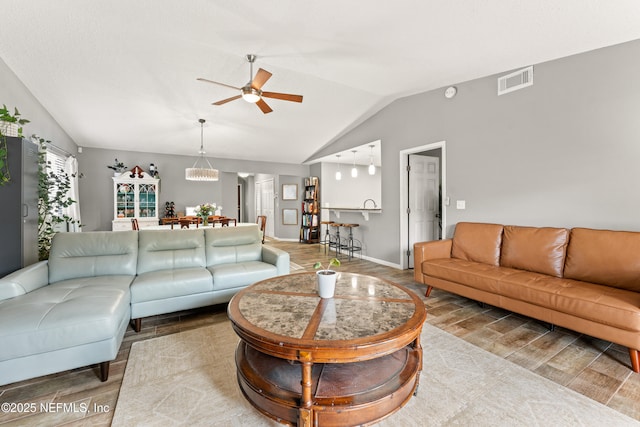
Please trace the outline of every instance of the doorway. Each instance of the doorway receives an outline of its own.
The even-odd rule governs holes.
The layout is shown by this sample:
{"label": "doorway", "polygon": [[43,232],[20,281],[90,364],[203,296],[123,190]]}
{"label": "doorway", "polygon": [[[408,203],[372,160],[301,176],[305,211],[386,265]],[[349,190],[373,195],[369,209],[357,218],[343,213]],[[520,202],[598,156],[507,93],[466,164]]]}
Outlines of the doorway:
{"label": "doorway", "polygon": [[275,213],[274,200],[275,196],[274,185],[274,179],[272,176],[268,176],[268,178],[260,180],[256,180],[255,185],[256,209],[256,217],[259,215],[263,215],[267,217],[265,236],[270,237],[274,237],[275,228],[274,226],[275,222]]}
{"label": "doorway", "polygon": [[446,193],[446,157],[445,140],[435,143],[400,151],[400,251],[401,268],[413,268],[413,243],[421,241],[442,239],[446,228],[446,206],[444,202]]}

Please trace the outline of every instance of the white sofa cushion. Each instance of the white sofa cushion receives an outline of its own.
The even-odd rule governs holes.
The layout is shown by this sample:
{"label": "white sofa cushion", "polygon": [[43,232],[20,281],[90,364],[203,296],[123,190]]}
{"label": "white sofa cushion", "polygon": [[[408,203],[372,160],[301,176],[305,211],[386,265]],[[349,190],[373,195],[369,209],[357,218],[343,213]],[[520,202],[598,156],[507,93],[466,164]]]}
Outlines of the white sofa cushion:
{"label": "white sofa cushion", "polygon": [[146,301],[151,301],[177,297],[205,292],[209,292],[213,290],[212,279],[211,275],[206,268],[199,267],[195,268],[188,268],[147,272],[136,277],[131,287],[131,302],[134,304]]}
{"label": "white sofa cushion", "polygon": [[49,283],[54,283],[63,280],[81,277],[89,277],[107,275],[135,275],[138,255],[138,237],[136,231],[121,231],[119,232],[106,232],[56,233],[53,238],[49,259]]}
{"label": "white sofa cushion", "polygon": [[276,266],[259,261],[249,261],[249,262],[215,265],[208,268],[213,277],[213,289],[216,290],[228,289],[238,287],[244,287],[256,282],[262,280],[276,276],[278,273]]}
{"label": "white sofa cushion", "polygon": [[130,316],[130,298],[129,287],[134,276],[98,276],[94,277],[70,279],[46,286],[17,298],[0,301],[0,361],[82,345],[111,339],[116,336],[124,319],[128,320]]}
{"label": "white sofa cushion", "polygon": [[140,230],[138,242],[138,262],[137,273],[141,275],[147,272],[188,268],[205,267],[204,233],[202,229],[196,230]]}

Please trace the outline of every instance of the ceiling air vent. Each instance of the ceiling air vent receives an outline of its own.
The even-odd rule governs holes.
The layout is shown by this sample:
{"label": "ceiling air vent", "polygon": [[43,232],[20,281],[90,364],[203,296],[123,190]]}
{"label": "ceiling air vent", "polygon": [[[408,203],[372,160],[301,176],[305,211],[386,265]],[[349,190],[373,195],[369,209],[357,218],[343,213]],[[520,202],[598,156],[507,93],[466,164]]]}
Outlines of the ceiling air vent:
{"label": "ceiling air vent", "polygon": [[528,67],[498,78],[498,95],[502,95],[511,92],[533,85],[533,66]]}

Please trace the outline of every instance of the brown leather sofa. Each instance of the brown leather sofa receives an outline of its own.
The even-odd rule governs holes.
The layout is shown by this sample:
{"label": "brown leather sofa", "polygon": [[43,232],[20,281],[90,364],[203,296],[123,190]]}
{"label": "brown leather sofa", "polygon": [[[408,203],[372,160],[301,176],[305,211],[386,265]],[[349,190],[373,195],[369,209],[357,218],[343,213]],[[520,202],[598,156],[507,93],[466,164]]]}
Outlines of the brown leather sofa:
{"label": "brown leather sofa", "polygon": [[434,287],[498,307],[628,347],[633,371],[640,372],[640,232],[613,231],[582,228],[543,228],[462,222],[457,224],[452,239],[415,243],[414,248],[414,276],[416,281],[427,285],[427,297]]}

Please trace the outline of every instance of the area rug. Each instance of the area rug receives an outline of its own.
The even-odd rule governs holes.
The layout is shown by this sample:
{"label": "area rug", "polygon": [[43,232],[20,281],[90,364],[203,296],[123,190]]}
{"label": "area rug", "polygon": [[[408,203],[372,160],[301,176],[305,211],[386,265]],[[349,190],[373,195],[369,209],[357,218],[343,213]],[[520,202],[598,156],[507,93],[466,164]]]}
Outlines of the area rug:
{"label": "area rug", "polygon": [[[640,423],[609,408],[425,323],[422,334],[424,364],[418,393],[402,409],[375,425],[380,426],[544,426],[636,426]],[[113,419],[113,426],[282,426],[257,411],[245,400],[237,385],[234,352],[238,340],[227,319],[217,324],[136,343],[132,346]]]}

